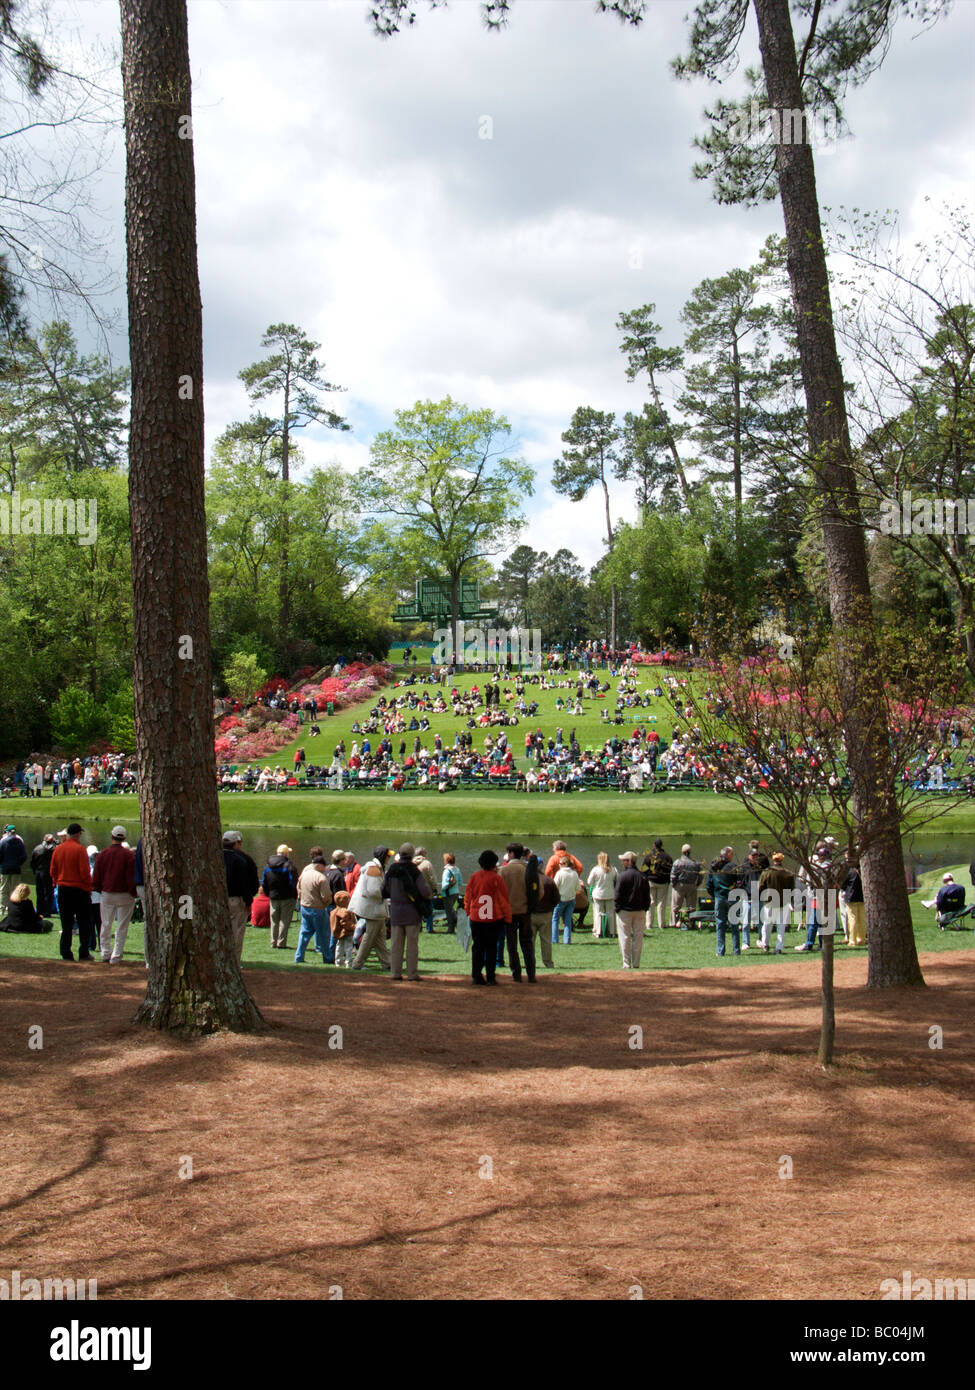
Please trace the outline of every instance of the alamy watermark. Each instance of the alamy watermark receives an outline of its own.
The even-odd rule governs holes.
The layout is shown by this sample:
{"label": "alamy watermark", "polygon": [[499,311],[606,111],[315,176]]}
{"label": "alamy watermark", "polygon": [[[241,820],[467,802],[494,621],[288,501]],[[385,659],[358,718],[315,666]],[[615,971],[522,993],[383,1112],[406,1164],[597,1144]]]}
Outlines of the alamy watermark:
{"label": "alamy watermark", "polygon": [[877,526],[882,535],[975,535],[975,498],[916,498],[909,489],[898,497],[882,499]]}
{"label": "alamy watermark", "polygon": [[49,536],[76,535],[79,545],[90,546],[97,541],[97,498],[22,498],[19,491],[15,491],[8,497],[0,497],[0,535]]}
{"label": "alamy watermark", "polygon": [[20,1270],[13,1269],[9,1279],[0,1276],[0,1301],[97,1301],[97,1279],[56,1278],[23,1276]]}
{"label": "alamy watermark", "polygon": [[901,1279],[889,1278],[880,1281],[880,1300],[927,1301],[962,1301],[975,1300],[975,1278],[965,1277],[932,1279],[913,1275],[910,1270],[903,1270]]}
{"label": "alamy watermark", "polygon": [[457,622],[457,643],[455,648],[452,629],[443,628],[434,630],[433,664],[450,665],[456,654],[459,664],[469,663],[479,665],[509,665],[518,669],[541,669],[543,655],[541,630],[523,628],[501,629],[468,626],[462,621]]}
{"label": "alamy watermark", "polygon": [[763,108],[753,99],[747,109],[739,109],[734,119],[727,124],[726,135],[729,143],[759,147],[770,141],[776,145],[792,145],[807,144],[822,154],[836,148],[839,138],[839,121],[836,111],[811,112],[801,109],[775,108]]}

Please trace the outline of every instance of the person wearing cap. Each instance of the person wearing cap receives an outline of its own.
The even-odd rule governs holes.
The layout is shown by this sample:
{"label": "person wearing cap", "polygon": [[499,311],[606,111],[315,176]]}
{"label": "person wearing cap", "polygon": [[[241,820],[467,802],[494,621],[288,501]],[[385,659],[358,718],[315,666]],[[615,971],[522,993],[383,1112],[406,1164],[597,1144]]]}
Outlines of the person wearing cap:
{"label": "person wearing cap", "polygon": [[0,917],[6,917],[9,907],[10,893],[20,880],[22,866],[27,858],[27,850],[22,838],[18,835],[14,824],[8,824],[0,838]]}
{"label": "person wearing cap", "polygon": [[499,934],[513,920],[508,891],[504,878],[497,872],[498,855],[489,849],[482,852],[478,858],[479,870],[473,874],[465,889],[464,907],[471,924],[472,940],[472,980],[475,985],[496,985],[497,946]]}
{"label": "person wearing cap", "polygon": [[769,953],[771,928],[775,927],[777,934],[776,954],[782,954],[784,946],[784,934],[791,923],[792,907],[796,887],[794,875],[785,869],[784,855],[779,851],[772,854],[770,866],[761,873],[758,883],[759,897],[767,893],[775,894],[771,902],[767,899],[762,911],[760,942],[765,953]]}
{"label": "person wearing cap", "polygon": [[626,851],[619,856],[622,867],[616,883],[614,899],[623,969],[638,969],[642,953],[646,916],[650,901],[649,886],[646,878],[637,867],[637,857],[634,852]]}
{"label": "person wearing cap", "polygon": [[63,960],[74,960],[72,949],[72,936],[75,925],[79,932],[79,960],[91,960],[88,936],[92,885],[88,854],[79,841],[84,828],[78,822],[71,822],[66,828],[64,841],[56,846],[51,859],[51,878],[58,892],[58,910],[61,923],[60,954]]}
{"label": "person wearing cap", "polygon": [[295,963],[303,963],[308,944],[314,936],[316,950],[322,957],[323,963],[334,963],[334,942],[330,928],[330,912],[334,899],[327,875],[327,868],[323,848],[316,846],[309,851],[309,863],[301,872],[296,883],[301,924],[298,944],[295,956]]}
{"label": "person wearing cap", "polygon": [[282,842],[269,858],[260,883],[271,903],[270,914],[271,920],[270,943],[271,949],[286,949],[288,933],[297,902],[297,886],[298,872],[290,857],[293,852],[290,846]]}
{"label": "person wearing cap", "polygon": [[413,862],[420,871],[431,890],[431,898],[425,905],[423,912],[423,923],[428,934],[434,932],[434,923],[433,899],[437,896],[439,889],[432,864],[424,847],[416,847]]}
{"label": "person wearing cap", "polygon": [[[118,963],[123,957],[125,941],[136,900],[134,874],[135,852],[123,844],[127,834],[123,826],[115,825],[111,831],[112,843],[95,857],[92,876],[93,891],[100,893],[100,949],[103,962]],[[112,927],[115,921],[115,941],[112,947]]]}
{"label": "person wearing cap", "polygon": [[222,843],[230,911],[231,931],[237,958],[241,960],[250,906],[259,889],[259,878],[257,868],[252,858],[243,851],[240,831],[228,830],[223,834]]}
{"label": "person wearing cap", "polygon": [[349,908],[355,915],[362,934],[357,950],[350,967],[353,971],[362,971],[369,956],[374,950],[383,969],[390,968],[390,957],[385,944],[387,909],[383,895],[385,871],[391,851],[384,844],[375,848],[373,857],[363,868],[355,890],[350,899]]}
{"label": "person wearing cap", "polygon": [[38,911],[41,917],[50,917],[53,912],[53,884],[50,874],[50,862],[57,843],[54,834],[50,832],[44,835],[42,842],[35,847],[30,858],[30,865],[34,876]]}
{"label": "person wearing cap", "polygon": [[[681,849],[681,855],[674,863],[671,870],[672,903],[671,910],[675,925],[679,925],[679,914],[683,911],[691,913],[697,908],[698,887],[701,879],[702,865],[691,856],[691,844],[684,844]],[[681,930],[690,930],[686,924],[681,926]]]}
{"label": "person wearing cap", "polygon": [[400,848],[396,860],[386,872],[382,890],[383,898],[388,899],[391,932],[390,945],[390,964],[391,980],[402,980],[404,945],[406,953],[407,980],[419,982],[419,935],[425,913],[425,904],[432,898],[433,893],[426,879],[414,862],[416,851],[412,843],[406,841]]}

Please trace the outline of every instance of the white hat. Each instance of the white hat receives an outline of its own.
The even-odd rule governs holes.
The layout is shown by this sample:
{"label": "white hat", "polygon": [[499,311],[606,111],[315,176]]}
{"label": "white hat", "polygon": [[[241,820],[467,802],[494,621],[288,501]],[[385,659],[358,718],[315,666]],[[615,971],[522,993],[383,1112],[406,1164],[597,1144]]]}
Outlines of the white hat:
{"label": "white hat", "polygon": [[952,873],[944,873],[942,882],[945,883],[954,882]]}
{"label": "white hat", "polygon": [[120,839],[124,840],[126,837],[126,831],[124,826],[120,825],[116,825],[112,828],[111,835],[113,839]]}

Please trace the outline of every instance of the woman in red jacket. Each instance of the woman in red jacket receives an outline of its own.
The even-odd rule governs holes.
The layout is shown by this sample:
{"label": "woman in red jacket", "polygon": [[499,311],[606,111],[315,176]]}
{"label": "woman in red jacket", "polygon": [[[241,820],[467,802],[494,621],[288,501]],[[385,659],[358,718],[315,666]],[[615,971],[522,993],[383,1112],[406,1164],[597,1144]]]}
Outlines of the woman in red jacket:
{"label": "woman in red jacket", "polygon": [[479,871],[472,875],[465,890],[464,907],[470,922],[472,937],[472,978],[475,985],[496,985],[495,972],[499,933],[511,920],[510,900],[505,882],[496,871],[498,856],[493,850],[486,850],[478,857]]}

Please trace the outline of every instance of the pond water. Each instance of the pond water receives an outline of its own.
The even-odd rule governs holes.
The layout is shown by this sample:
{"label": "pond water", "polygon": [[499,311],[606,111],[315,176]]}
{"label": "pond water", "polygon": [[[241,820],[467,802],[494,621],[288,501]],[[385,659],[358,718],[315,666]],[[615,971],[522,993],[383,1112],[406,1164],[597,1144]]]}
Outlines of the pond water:
{"label": "pond water", "polygon": [[[282,841],[288,844],[299,867],[307,863],[310,847],[320,844],[328,857],[335,848],[351,850],[360,863],[370,858],[377,844],[384,843],[395,852],[405,840],[424,847],[435,868],[439,870],[445,850],[453,852],[465,881],[476,868],[479,853],[489,847],[502,856],[507,842],[517,837],[517,830],[506,836],[430,835],[411,827],[378,838],[345,831],[339,840],[333,832],[269,829],[241,826],[245,849],[261,868]],[[969,863],[975,856],[975,834],[958,835],[929,833],[917,835],[905,842],[905,858],[913,887],[917,875],[942,865]],[[618,868],[618,854],[631,849],[641,857],[656,836],[652,828],[640,841],[609,833],[603,837],[563,836],[573,854],[582,861],[587,871],[596,861],[597,852],[605,850]],[[49,816],[22,815],[10,806],[1,823],[15,823],[30,852],[48,830],[54,832],[65,823],[59,811]],[[738,856],[743,858],[749,835],[720,838],[712,836],[691,837],[693,856],[704,863],[714,859],[726,843],[732,843]],[[109,841],[110,822],[99,822],[82,835],[82,841],[104,847]],[[551,837],[533,837],[528,843],[545,861],[551,853]],[[664,846],[675,859],[681,851],[681,837],[664,834]],[[131,845],[137,840],[137,824],[134,817],[121,816],[120,823],[126,824]]]}

